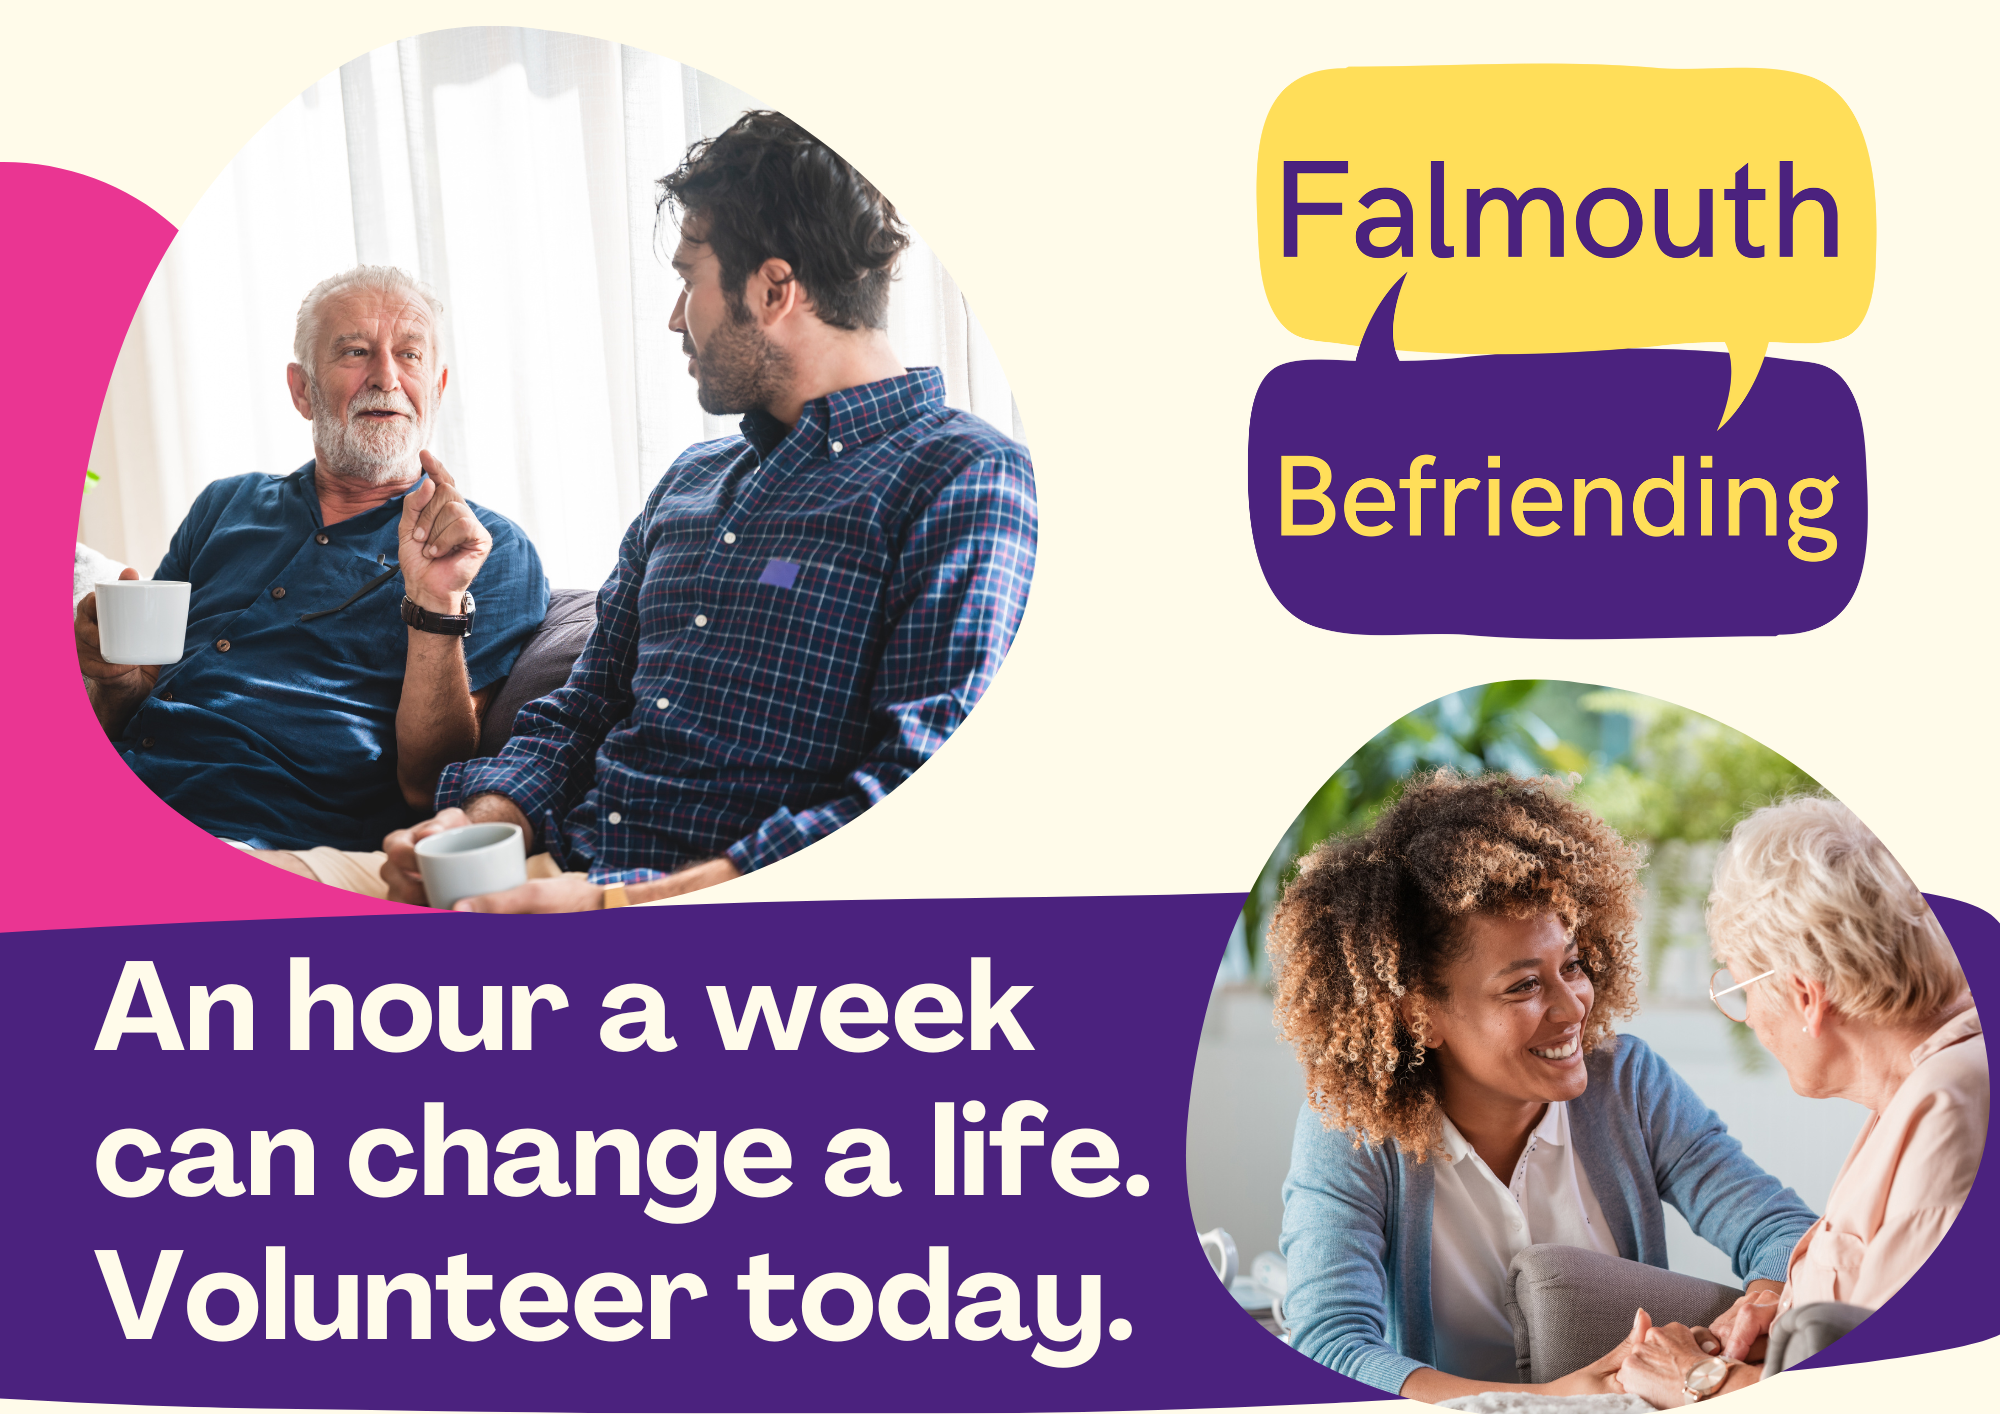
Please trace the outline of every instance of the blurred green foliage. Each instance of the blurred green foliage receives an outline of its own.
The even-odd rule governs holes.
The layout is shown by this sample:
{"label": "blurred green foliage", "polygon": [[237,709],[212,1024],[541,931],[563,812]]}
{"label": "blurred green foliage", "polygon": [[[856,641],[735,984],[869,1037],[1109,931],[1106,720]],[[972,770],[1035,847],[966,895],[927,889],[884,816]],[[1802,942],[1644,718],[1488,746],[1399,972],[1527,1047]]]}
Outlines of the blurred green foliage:
{"label": "blurred green foliage", "polygon": [[1635,726],[1629,756],[1596,764],[1576,794],[1629,838],[1653,843],[1718,841],[1726,837],[1734,823],[1751,810],[1791,794],[1821,789],[1817,782],[1789,760],[1743,734],[1692,711],[1637,694],[1603,689],[1585,689],[1578,694],[1577,704],[1587,712],[1624,714]]}
{"label": "blurred green foliage", "polygon": [[[1755,809],[1794,794],[1821,790],[1819,783],[1786,758],[1741,733],[1687,709],[1635,694],[1600,689],[1580,694],[1577,704],[1586,711],[1625,714],[1636,724],[1630,757],[1606,762],[1588,774],[1576,794],[1630,839],[1647,846],[1648,932],[1643,944],[1647,976],[1658,976],[1667,953],[1675,947],[1707,948],[1707,934],[1699,920],[1709,887],[1715,848],[1738,820]],[[1745,1024],[1728,1023],[1731,1048],[1745,1071],[1762,1070],[1770,1058]]]}
{"label": "blurred green foliage", "polygon": [[1261,970],[1264,939],[1269,917],[1299,858],[1326,837],[1364,831],[1412,774],[1446,766],[1468,775],[1494,771],[1533,776],[1553,771],[1583,771],[1592,764],[1587,750],[1561,736],[1530,704],[1544,684],[1536,679],[1494,683],[1449,694],[1402,717],[1364,744],[1325,781],[1280,839],[1245,901],[1243,920],[1252,960]]}
{"label": "blurred green foliage", "polygon": [[[1254,972],[1266,971],[1263,944],[1270,915],[1300,856],[1331,835],[1364,831],[1412,774],[1444,766],[1468,775],[1496,770],[1524,776],[1579,773],[1577,797],[1647,852],[1651,929],[1646,942],[1647,971],[1655,975],[1668,948],[1706,938],[1677,925],[1706,894],[1710,848],[1747,812],[1793,793],[1818,790],[1818,783],[1777,752],[1699,713],[1636,694],[1562,681],[1515,680],[1466,689],[1422,706],[1380,732],[1338,768],[1307,803],[1280,840],[1244,901],[1242,934]],[[1736,1026],[1751,1052],[1761,1054],[1746,1028]]]}

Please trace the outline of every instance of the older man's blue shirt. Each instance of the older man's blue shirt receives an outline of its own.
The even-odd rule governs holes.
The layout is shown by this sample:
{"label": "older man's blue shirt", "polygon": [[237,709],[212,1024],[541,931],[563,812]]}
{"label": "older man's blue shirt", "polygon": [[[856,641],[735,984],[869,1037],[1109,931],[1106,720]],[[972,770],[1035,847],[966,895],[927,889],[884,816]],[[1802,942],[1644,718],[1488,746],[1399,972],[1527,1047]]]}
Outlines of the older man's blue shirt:
{"label": "older man's blue shirt", "polygon": [[[191,583],[189,624],[183,658],[169,666],[116,745],[136,774],[178,812],[214,833],[266,848],[379,848],[383,835],[413,818],[397,784],[395,722],[409,650],[396,548],[403,497],[329,527],[323,524],[311,463],[288,476],[253,474],[216,481],[201,491],[154,576]],[[503,679],[547,612],[547,582],[532,543],[509,519],[475,505],[470,507],[493,535],[493,547],[472,587],[477,613],[465,649],[470,684],[475,691]]]}
{"label": "older man's blue shirt", "polygon": [[1011,642],[1025,606],[1035,553],[1037,507],[1027,450],[973,415],[945,406],[942,375],[928,367],[811,401],[791,429],[758,411],[743,418],[743,435],[689,448],[663,477],[623,541],[616,570],[599,594],[597,623],[565,687],[523,708],[502,754],[447,768],[437,794],[440,809],[491,791],[513,799],[561,863],[603,880],[642,878],[723,854],[746,872],[785,856],[848,822],[893,790],[935,752],[983,693]]}

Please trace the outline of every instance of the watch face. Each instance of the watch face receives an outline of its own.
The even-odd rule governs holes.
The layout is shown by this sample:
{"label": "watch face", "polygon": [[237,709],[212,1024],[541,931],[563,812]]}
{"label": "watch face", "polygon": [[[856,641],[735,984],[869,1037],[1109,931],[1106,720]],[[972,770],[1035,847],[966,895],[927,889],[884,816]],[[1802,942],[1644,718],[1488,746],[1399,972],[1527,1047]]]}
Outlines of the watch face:
{"label": "watch face", "polygon": [[1711,1357],[1697,1365],[1689,1372],[1685,1382],[1686,1388],[1697,1393],[1706,1394],[1721,1384],[1727,1373],[1727,1363],[1721,1359]]}

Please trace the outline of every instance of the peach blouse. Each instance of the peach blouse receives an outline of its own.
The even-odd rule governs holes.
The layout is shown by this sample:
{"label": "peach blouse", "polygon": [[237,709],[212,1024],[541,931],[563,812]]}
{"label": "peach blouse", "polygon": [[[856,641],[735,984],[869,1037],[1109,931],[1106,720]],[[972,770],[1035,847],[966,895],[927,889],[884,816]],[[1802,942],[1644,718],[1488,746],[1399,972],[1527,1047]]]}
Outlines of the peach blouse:
{"label": "peach blouse", "polygon": [[1942,1239],[1963,1204],[1980,1163],[1988,1125],[1989,1089],[1987,1057],[1976,1010],[1969,1008],[1947,1021],[1911,1053],[1915,1067],[1882,1111],[1865,1125],[1832,1188],[1825,1216],[1802,1236],[1792,1253],[1780,1310],[1825,1300],[1878,1308],[1914,1274]]}

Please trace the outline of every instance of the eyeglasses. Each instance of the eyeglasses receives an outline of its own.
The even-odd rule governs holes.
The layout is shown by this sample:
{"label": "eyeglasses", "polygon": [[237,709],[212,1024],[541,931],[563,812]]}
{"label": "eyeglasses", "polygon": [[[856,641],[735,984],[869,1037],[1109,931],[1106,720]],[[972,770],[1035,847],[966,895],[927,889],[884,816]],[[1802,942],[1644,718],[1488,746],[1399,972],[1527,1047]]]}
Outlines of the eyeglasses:
{"label": "eyeglasses", "polygon": [[[400,565],[388,568],[379,576],[371,580],[341,603],[331,608],[302,614],[298,618],[299,624],[340,613],[400,573]],[[378,565],[386,564],[386,551],[378,555]]]}
{"label": "eyeglasses", "polygon": [[1746,988],[1775,974],[1775,968],[1741,983],[1734,982],[1732,974],[1724,967],[1713,972],[1709,981],[1709,997],[1726,1018],[1737,1023],[1747,1022],[1748,1006]]}

